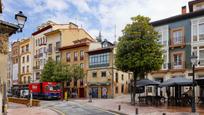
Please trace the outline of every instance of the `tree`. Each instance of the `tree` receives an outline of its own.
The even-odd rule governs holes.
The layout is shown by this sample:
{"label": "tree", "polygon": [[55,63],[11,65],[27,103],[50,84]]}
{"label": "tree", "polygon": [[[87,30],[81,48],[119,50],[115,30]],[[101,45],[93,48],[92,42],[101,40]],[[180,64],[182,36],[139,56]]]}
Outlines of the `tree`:
{"label": "tree", "polygon": [[41,78],[40,76],[40,81],[45,82],[49,82],[54,80],[52,79],[54,75],[55,65],[56,67],[55,61],[54,61],[51,59],[49,59],[45,65],[43,70],[42,71]]}
{"label": "tree", "polygon": [[116,67],[123,71],[127,72],[128,71],[133,72],[133,78],[134,84],[132,85],[134,90],[133,91],[133,95],[131,95],[131,103],[135,105],[135,98],[136,90],[135,92],[136,86],[136,80],[140,78],[144,78],[145,74],[152,71],[160,69],[163,62],[162,55],[161,45],[158,42],[159,38],[158,34],[150,24],[150,22],[149,24],[150,18],[142,16],[138,15],[140,16],[133,17],[131,18],[132,22],[131,24],[127,24],[125,28],[122,32],[123,32],[123,35],[119,38],[119,42],[117,46],[116,61],[115,60]]}
{"label": "tree", "polygon": [[74,64],[73,66],[72,64],[72,68],[71,73],[73,74],[71,74],[74,81],[77,80],[82,79],[84,77],[84,73],[82,68],[78,65]]}
{"label": "tree", "polygon": [[54,76],[52,78],[53,81],[58,82],[66,81],[70,80],[72,76],[71,73],[70,69],[71,69],[69,65],[67,65],[60,63],[56,63],[54,70]]}

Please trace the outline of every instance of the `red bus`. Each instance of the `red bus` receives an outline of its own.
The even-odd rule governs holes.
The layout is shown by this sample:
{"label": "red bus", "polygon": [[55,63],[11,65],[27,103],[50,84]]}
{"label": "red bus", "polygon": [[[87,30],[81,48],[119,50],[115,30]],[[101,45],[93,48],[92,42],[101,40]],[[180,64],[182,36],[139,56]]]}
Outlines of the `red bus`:
{"label": "red bus", "polygon": [[33,98],[40,99],[60,99],[61,97],[61,92],[60,83],[54,82],[44,82],[40,83],[30,83],[29,86],[29,91],[32,92]]}

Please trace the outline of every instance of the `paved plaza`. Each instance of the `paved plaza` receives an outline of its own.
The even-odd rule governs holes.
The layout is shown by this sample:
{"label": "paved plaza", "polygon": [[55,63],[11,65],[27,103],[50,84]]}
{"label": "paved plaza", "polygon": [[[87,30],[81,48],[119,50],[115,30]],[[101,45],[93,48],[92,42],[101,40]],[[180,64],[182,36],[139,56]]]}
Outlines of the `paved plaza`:
{"label": "paved plaza", "polygon": [[[132,106],[130,104],[130,96],[128,95],[123,95],[125,96],[121,96],[114,99],[93,99],[92,103],[90,103],[89,104],[88,99],[84,99],[70,100],[77,103],[85,104],[91,106],[93,106],[107,110],[124,113],[130,115],[135,115],[135,110],[137,107],[139,111],[139,115],[162,115],[162,113],[166,113],[168,115],[194,115],[194,114],[191,113],[191,107],[168,107],[167,105],[157,106],[159,107],[153,106],[138,106],[140,105]],[[196,115],[198,114],[200,115],[204,115],[204,107],[200,106],[197,107],[197,111],[198,113]],[[118,105],[121,105],[121,109],[119,112],[118,109]]]}

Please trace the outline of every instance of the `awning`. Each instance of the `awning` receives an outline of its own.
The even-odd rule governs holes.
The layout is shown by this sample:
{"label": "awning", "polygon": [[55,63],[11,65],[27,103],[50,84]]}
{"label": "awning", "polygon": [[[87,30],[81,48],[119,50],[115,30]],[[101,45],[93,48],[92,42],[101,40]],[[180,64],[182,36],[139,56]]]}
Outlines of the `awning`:
{"label": "awning", "polygon": [[187,79],[184,77],[174,77],[176,78],[167,79],[169,80],[165,81],[158,86],[162,87],[173,86],[178,86],[176,85],[183,86],[188,86],[193,84],[192,80],[188,79]]}
{"label": "awning", "polygon": [[195,80],[198,86],[199,85],[204,85],[204,77],[202,77],[195,79]]}
{"label": "awning", "polygon": [[137,86],[137,87],[146,86],[152,85],[157,86],[161,83],[160,82],[147,79],[143,79],[141,80],[140,80],[136,82]]}
{"label": "awning", "polygon": [[88,85],[91,86],[107,86],[111,84],[110,82],[89,82]]}

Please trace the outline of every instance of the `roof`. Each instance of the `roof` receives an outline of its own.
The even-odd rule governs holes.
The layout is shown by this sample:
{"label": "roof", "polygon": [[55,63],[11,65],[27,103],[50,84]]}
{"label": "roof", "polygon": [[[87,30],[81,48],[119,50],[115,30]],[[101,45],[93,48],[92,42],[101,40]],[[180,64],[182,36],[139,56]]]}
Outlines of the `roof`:
{"label": "roof", "polygon": [[193,82],[191,82],[193,81],[184,77],[176,77],[174,78],[168,79],[168,80],[163,82],[163,83],[160,84],[160,87],[170,86],[174,86],[178,85],[183,86],[187,86],[192,85]]}
{"label": "roof", "polygon": [[154,26],[158,26],[163,25],[170,23],[171,23],[182,20],[193,18],[201,16],[204,16],[204,9],[202,10],[197,11],[184,14],[178,15],[171,17],[156,21],[150,23]]}
{"label": "roof", "polygon": [[45,35],[47,36],[61,32],[60,31],[60,29],[56,29],[56,30],[51,31],[44,34]]}
{"label": "roof", "polygon": [[36,35],[51,28],[52,28],[52,25],[50,25],[46,26],[46,27],[36,31],[33,33],[32,34],[32,35]]}
{"label": "roof", "polygon": [[60,51],[74,48],[86,46],[89,46],[89,43],[81,43],[79,44],[75,44],[66,46],[59,48]]}
{"label": "roof", "polygon": [[[0,32],[1,31],[5,32],[4,31],[7,33],[9,33],[9,36],[16,32],[19,28],[19,26],[8,22],[6,22],[2,20],[0,20],[0,26],[1,24],[0,28]],[[8,29],[3,29],[6,28]]]}
{"label": "roof", "polygon": [[188,3],[189,7],[189,11],[192,12],[193,12],[193,5],[196,4],[203,2],[204,2],[204,0],[194,0],[189,2]]}
{"label": "roof", "polygon": [[92,50],[91,50],[86,53],[90,54],[101,53],[108,52],[113,51],[111,50],[115,47],[113,46],[111,47],[99,48]]}

